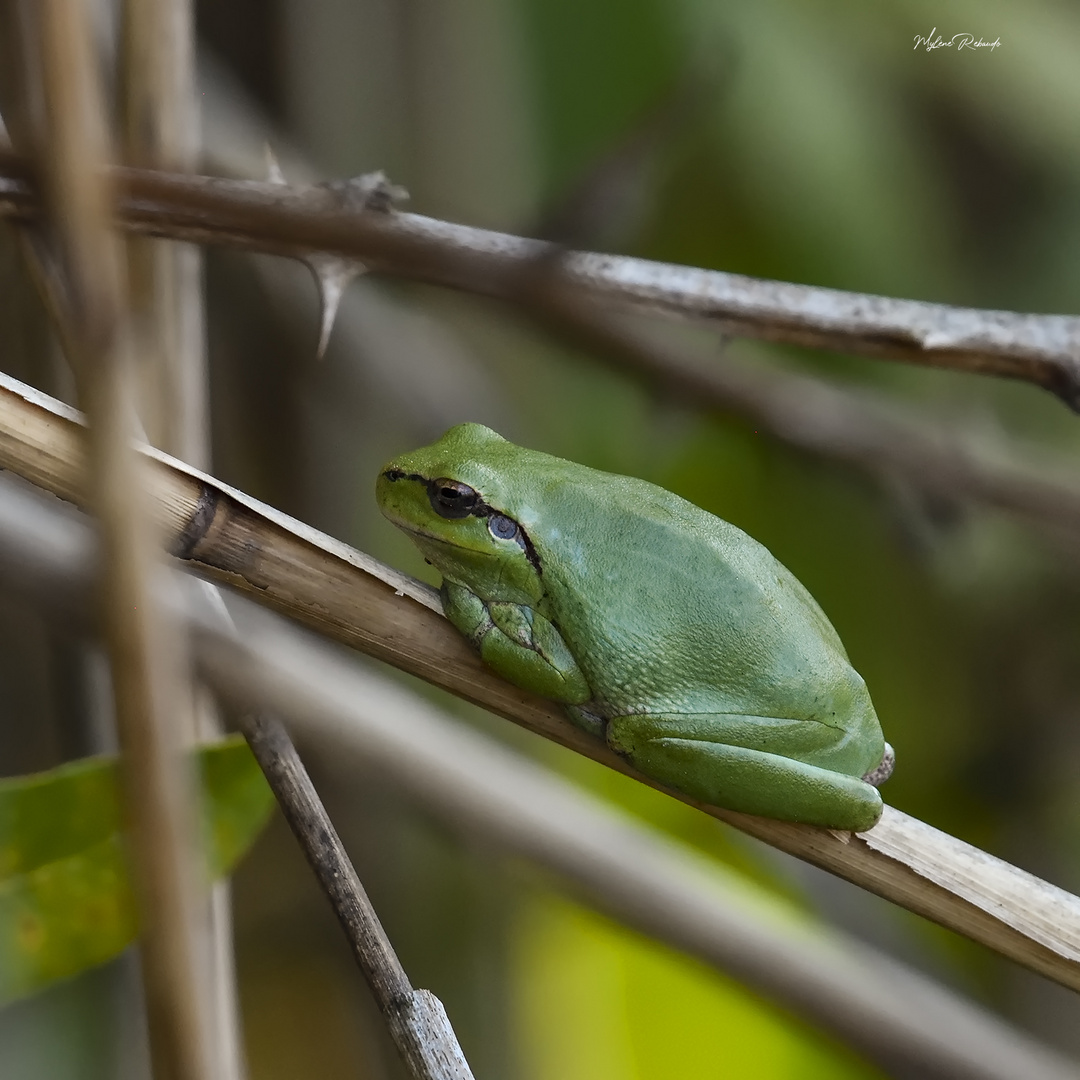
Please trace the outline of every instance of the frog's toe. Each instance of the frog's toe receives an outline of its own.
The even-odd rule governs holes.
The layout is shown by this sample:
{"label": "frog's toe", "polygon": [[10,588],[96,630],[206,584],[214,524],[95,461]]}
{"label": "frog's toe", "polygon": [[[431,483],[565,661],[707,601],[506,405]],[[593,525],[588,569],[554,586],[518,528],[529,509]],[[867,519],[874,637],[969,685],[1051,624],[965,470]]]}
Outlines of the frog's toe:
{"label": "frog's toe", "polygon": [[864,782],[876,788],[890,778],[895,766],[895,752],[891,745],[886,741],[881,762],[872,770],[861,777]]}

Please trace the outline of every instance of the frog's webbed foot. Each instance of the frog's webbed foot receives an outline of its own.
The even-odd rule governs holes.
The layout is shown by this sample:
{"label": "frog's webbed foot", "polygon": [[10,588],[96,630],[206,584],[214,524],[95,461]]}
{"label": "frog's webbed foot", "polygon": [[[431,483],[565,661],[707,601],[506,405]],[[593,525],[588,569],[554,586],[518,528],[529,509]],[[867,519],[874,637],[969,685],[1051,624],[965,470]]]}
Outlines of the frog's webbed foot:
{"label": "frog's webbed foot", "polygon": [[587,701],[591,695],[586,679],[558,630],[551,621],[528,606],[502,601],[487,602],[463,586],[444,580],[441,592],[446,616],[477,648],[485,662],[501,675],[522,688],[563,703],[579,703]]}
{"label": "frog's webbed foot", "polygon": [[895,752],[891,745],[885,742],[881,763],[861,778],[864,782],[876,788],[890,778],[895,766]]}

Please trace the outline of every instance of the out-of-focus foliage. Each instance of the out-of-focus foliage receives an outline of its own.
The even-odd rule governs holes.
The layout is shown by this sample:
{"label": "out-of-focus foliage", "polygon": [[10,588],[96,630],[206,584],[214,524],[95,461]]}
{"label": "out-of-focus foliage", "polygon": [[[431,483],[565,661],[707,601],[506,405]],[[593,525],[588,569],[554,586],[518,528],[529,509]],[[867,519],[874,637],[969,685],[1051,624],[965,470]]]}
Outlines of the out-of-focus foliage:
{"label": "out-of-focus foliage", "polygon": [[521,986],[518,1021],[525,1077],[571,1080],[625,1080],[656,1077],[734,1078],[749,1077],[824,1080],[867,1080],[880,1074],[849,1053],[749,996],[744,989],[702,966],[689,963],[645,939],[550,894],[541,893],[521,911],[518,934]]}
{"label": "out-of-focus foliage", "polygon": [[[197,7],[206,43],[328,178],[383,168],[413,193],[413,210],[521,232],[571,221],[574,244],[780,279],[977,306],[1076,312],[1079,288],[1080,9],[1061,0],[760,0],[462,0],[202,0]],[[663,484],[740,526],[770,547],[821,601],[869,686],[899,761],[886,800],[1068,888],[1080,889],[1080,583],[1072,548],[962,501],[929,500],[892,477],[870,478],[793,454],[737,418],[710,414],[606,368],[496,305],[444,291],[364,278],[323,362],[313,363],[317,318],[307,271],[211,252],[207,274],[216,474],[405,570],[431,578],[413,548],[377,515],[371,488],[380,463],[464,420],[481,420],[522,444]],[[630,1078],[859,1075],[861,1065],[734,985],[523,884],[482,851],[462,845],[373,783],[344,774],[330,754],[315,762],[317,779],[412,979],[443,997],[477,1075],[559,1080],[576,1072]],[[271,830],[237,876],[237,943],[252,1078],[396,1076],[336,926],[285,830]],[[704,815],[449,700],[447,707],[827,919],[962,988],[1044,1038],[1080,1053],[1073,997],[896,908],[727,833]],[[1080,420],[1047,394],[1016,383],[748,342],[717,343],[750,359],[868,385],[954,423],[1026,437],[1069,458],[1080,457]],[[69,732],[88,725],[58,671],[85,694],[81,664],[0,603],[0,688],[15,724],[0,723],[0,751],[26,746],[25,770],[88,751]],[[116,1075],[89,1037],[75,1041],[62,1071],[56,1042],[32,1032],[89,1030],[103,975],[94,974],[0,1014],[0,1074],[78,1078]],[[64,388],[20,280],[0,292],[8,370],[55,392]],[[935,26],[945,38],[965,30],[1002,44],[996,50],[915,49]],[[247,135],[257,172],[265,134]]]}
{"label": "out-of-focus foliage", "polygon": [[[137,936],[137,920],[122,840],[116,759],[101,757],[81,760],[43,773],[0,781],[0,1005],[40,991],[60,979],[70,977],[115,957]],[[208,876],[212,880],[229,872],[263,829],[274,801],[258,765],[243,738],[235,737],[200,749],[197,758],[202,804],[202,824]]]}

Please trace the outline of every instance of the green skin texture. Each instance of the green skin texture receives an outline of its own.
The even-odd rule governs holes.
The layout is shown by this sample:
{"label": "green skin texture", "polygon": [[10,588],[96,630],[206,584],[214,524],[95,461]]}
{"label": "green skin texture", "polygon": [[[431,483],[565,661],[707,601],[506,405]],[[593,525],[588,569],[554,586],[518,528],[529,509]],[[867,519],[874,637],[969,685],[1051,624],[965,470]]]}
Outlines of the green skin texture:
{"label": "green skin texture", "polygon": [[[514,445],[481,424],[461,424],[434,443],[388,462],[377,482],[377,500],[384,515],[407,533],[443,577],[442,596],[447,617],[500,676],[525,689],[565,704],[572,721],[603,740],[643,774],[703,802],[747,813],[844,830],[866,830],[876,822],[883,806],[877,789],[860,779],[881,764],[886,745],[864,681],[853,669],[838,635],[812,596],[765,548],[737,528],[658,486],[633,478],[615,475]],[[468,516],[445,518],[433,507],[431,482],[444,479],[469,486],[483,502]],[[492,534],[502,514],[524,531],[510,540]]]}

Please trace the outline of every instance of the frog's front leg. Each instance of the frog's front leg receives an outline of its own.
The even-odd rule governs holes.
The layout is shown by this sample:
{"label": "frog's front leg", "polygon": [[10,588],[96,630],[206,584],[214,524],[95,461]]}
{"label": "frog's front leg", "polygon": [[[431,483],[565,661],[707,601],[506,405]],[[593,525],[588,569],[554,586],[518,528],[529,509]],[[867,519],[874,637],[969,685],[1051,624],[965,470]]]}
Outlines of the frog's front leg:
{"label": "frog's front leg", "polygon": [[558,630],[551,621],[528,606],[505,602],[486,602],[466,587],[444,579],[441,593],[446,616],[478,649],[484,661],[502,676],[522,688],[563,703],[578,704],[588,701],[591,695],[587,681]]}
{"label": "frog's front leg", "polygon": [[[633,715],[611,718],[607,728],[608,743],[642,773],[706,803],[745,813],[836,829],[863,831],[873,826],[881,815],[882,801],[877,789],[861,779],[773,753],[706,740],[697,732],[691,739],[671,733],[679,718]],[[725,718],[717,717],[719,728]]]}

